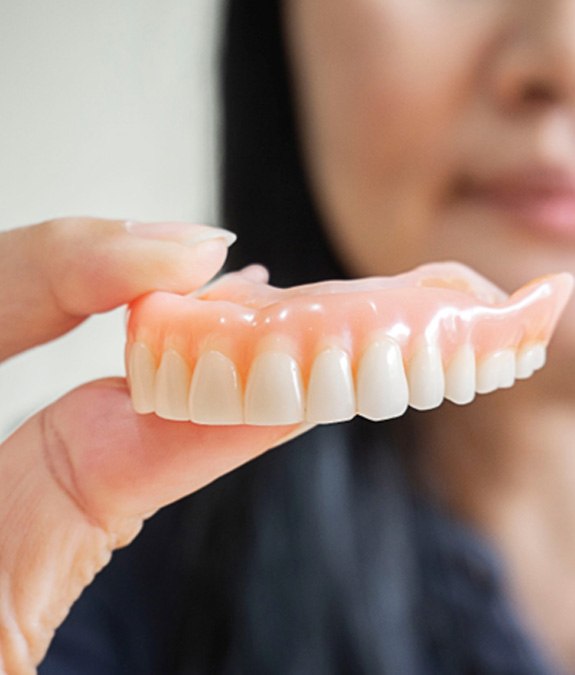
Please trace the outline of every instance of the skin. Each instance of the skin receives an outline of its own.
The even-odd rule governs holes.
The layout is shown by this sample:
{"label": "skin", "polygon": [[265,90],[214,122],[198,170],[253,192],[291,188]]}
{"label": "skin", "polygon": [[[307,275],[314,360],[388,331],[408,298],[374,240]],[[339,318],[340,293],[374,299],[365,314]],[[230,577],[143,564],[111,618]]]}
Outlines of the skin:
{"label": "skin", "polygon": [[[113,550],[130,542],[138,533],[145,519],[161,507],[198,489],[300,431],[304,427],[246,427],[239,435],[237,427],[213,427],[170,423],[155,417],[134,414],[124,379],[112,379],[85,384],[31,418],[0,446],[0,479],[3,497],[0,504],[0,672],[14,674],[34,673],[47,648],[54,632],[83,588],[108,561]],[[194,238],[204,237],[211,228],[193,225],[146,225],[142,236],[128,233],[123,222],[85,218],[64,218],[0,234],[0,352],[1,360],[67,332],[91,315],[126,303],[157,287],[186,294],[209,280],[220,269],[226,256],[226,246],[220,238],[193,245]],[[261,280],[262,268],[248,268],[243,274]]]}
{"label": "skin", "polygon": [[[287,0],[286,28],[298,100],[300,122],[312,185],[330,233],[351,275],[393,274],[428,261],[454,259],[470,265],[508,291],[533,277],[549,272],[575,271],[575,239],[533,229],[515,214],[466,198],[461,188],[463,178],[480,179],[535,163],[575,172],[575,4],[570,0],[532,0],[463,2],[447,0]],[[510,595],[526,625],[558,664],[575,669],[575,623],[564,618],[575,616],[575,459],[573,454],[575,386],[575,304],[571,302],[552,347],[548,366],[540,375],[511,389],[480,398],[471,406],[459,408],[448,404],[420,419],[427,445],[419,460],[416,479],[458,515],[473,523],[498,546],[508,570]]]}
{"label": "skin", "polygon": [[[500,170],[508,160],[544,156],[550,161],[574,165],[573,111],[575,6],[570,0],[352,0],[287,0],[287,22],[310,170],[316,194],[333,237],[352,274],[393,274],[429,260],[452,258],[471,265],[508,290],[541,273],[575,269],[575,247],[521,229],[507,217],[456,199],[462,174]],[[106,380],[82,386],[28,421],[0,447],[0,477],[5,497],[0,504],[0,672],[31,673],[75,598],[109,559],[111,551],[134,539],[145,518],[163,505],[197,489],[281,442],[286,434],[301,431],[295,427],[251,428],[238,435],[234,428],[196,427],[133,414],[124,380]],[[558,337],[549,367],[538,377],[463,408],[447,405],[425,416],[426,454],[421,456],[418,479],[455,512],[477,525],[500,547],[510,571],[510,589],[522,615],[559,663],[574,668],[572,616],[575,609],[575,487],[572,352],[575,312],[572,308]],[[127,233],[122,222],[77,218],[47,222],[0,235],[0,358],[5,358],[65,333],[90,315],[121,305],[152,289],[190,292],[206,281],[222,266],[226,247],[219,241],[187,246],[199,231],[192,226],[139,237]]]}

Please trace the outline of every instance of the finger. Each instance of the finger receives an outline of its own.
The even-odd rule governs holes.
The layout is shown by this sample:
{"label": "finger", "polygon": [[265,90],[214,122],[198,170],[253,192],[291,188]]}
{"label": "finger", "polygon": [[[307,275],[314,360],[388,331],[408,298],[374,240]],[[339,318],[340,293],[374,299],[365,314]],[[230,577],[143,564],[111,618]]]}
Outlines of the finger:
{"label": "finger", "polygon": [[193,492],[282,442],[309,429],[311,425],[291,425],[272,427],[242,426],[215,426],[199,425],[188,422],[167,422],[154,415],[138,415],[134,413],[127,388],[123,380],[106,380],[81,387],[60,400],[45,413],[42,419],[44,443],[53,459],[53,465],[62,467],[61,480],[86,512],[99,522],[148,513]]}
{"label": "finger", "polygon": [[182,223],[129,223],[122,221],[91,218],[62,218],[0,234],[0,360],[25,349],[58,336],[75,326],[90,314],[106,311],[128,302],[145,293],[156,289],[182,293],[189,292],[204,284],[219,271],[227,254],[227,247],[234,239],[234,235],[218,228]]}
{"label": "finger", "polygon": [[269,272],[265,266],[258,264],[252,264],[242,269],[238,272],[241,276],[250,281],[258,283],[268,283],[269,279]]}
{"label": "finger", "polygon": [[110,559],[111,551],[130,542],[141,528],[144,517],[163,505],[194,491],[280,442],[295,427],[206,427],[166,422],[155,417],[141,417],[133,413],[123,380],[110,380],[87,385],[71,393],[23,425],[0,449],[0,476],[3,498],[0,504],[0,558],[2,562],[3,601],[0,605],[0,672],[34,673],[34,667],[43,657],[56,627],[63,621],[72,604],[84,588]]}

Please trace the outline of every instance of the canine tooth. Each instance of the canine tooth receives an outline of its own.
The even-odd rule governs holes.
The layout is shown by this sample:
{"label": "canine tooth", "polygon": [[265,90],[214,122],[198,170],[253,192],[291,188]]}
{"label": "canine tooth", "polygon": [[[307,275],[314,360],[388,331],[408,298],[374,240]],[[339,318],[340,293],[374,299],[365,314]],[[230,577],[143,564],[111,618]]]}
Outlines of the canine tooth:
{"label": "canine tooth", "polygon": [[368,419],[376,421],[388,419],[402,415],[407,409],[409,396],[407,381],[403,364],[401,349],[397,343],[390,338],[384,338],[371,344],[360,359],[357,376],[357,405],[358,413]]}
{"label": "canine tooth", "polygon": [[489,393],[499,388],[505,388],[509,387],[513,384],[515,377],[515,359],[514,352],[508,348],[500,351],[492,353],[479,364],[477,372],[477,383],[476,388],[477,392],[482,394]]}
{"label": "canine tooth", "polygon": [[353,381],[349,356],[345,351],[337,348],[330,348],[321,352],[316,358],[312,366],[308,386],[306,412],[306,421],[316,423],[326,423],[351,419],[356,413],[355,399]]}
{"label": "canine tooth", "polygon": [[287,353],[270,351],[259,354],[253,362],[248,378],[245,395],[245,420],[247,424],[262,425],[289,424],[303,421],[303,390],[299,366],[293,358]]}
{"label": "canine tooth", "polygon": [[189,366],[179,353],[174,350],[170,349],[164,352],[155,380],[155,411],[158,416],[170,420],[176,420],[180,421],[189,420],[188,405],[188,397],[191,375]]}
{"label": "canine tooth", "polygon": [[156,372],[156,367],[155,360],[151,352],[147,346],[140,342],[135,342],[131,347],[128,362],[128,372],[129,376],[132,401],[135,411],[141,414],[153,412],[155,407],[154,394],[154,383]]}
{"label": "canine tooth", "polygon": [[236,366],[228,357],[218,351],[207,351],[201,355],[196,364],[193,374],[189,397],[189,410],[190,418],[193,422],[214,425],[243,424],[242,394]]}
{"label": "canine tooth", "polygon": [[545,364],[546,356],[546,349],[544,345],[540,344],[533,344],[522,348],[518,353],[516,360],[516,377],[519,379],[528,379],[534,372]]}
{"label": "canine tooth", "polygon": [[472,345],[466,344],[457,350],[446,371],[445,376],[445,398],[457,404],[463,405],[471,402],[475,398],[476,380],[476,367],[474,351]]}
{"label": "canine tooth", "polygon": [[408,368],[409,400],[409,406],[419,410],[426,410],[434,408],[440,405],[444,397],[445,391],[445,378],[440,350],[437,346],[425,343],[418,348],[413,356]]}

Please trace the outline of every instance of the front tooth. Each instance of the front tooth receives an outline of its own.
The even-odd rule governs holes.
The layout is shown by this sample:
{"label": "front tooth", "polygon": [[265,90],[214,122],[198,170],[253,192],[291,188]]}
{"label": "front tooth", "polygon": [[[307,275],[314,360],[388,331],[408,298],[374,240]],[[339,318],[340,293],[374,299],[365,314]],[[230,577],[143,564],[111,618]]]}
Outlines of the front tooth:
{"label": "front tooth", "polygon": [[541,368],[545,364],[546,356],[546,349],[544,345],[539,344],[537,345],[530,345],[521,349],[517,354],[516,367],[516,377],[519,379],[525,379],[530,377],[536,370]]}
{"label": "front tooth", "polygon": [[288,353],[270,351],[259,354],[253,362],[248,378],[245,395],[245,420],[247,424],[260,425],[292,424],[303,421],[303,390],[299,365]]}
{"label": "front tooth", "polygon": [[409,405],[417,410],[427,410],[439,406],[443,400],[445,392],[445,378],[440,350],[436,345],[424,343],[417,349],[412,358],[408,370],[408,380],[410,396]]}
{"label": "front tooth", "polygon": [[376,421],[388,419],[402,415],[407,409],[409,396],[407,381],[404,368],[401,350],[398,344],[390,338],[384,338],[371,344],[360,360],[357,375],[357,405],[358,413],[368,419]]}
{"label": "front tooth", "polygon": [[189,402],[189,409],[190,419],[194,422],[202,424],[218,425],[243,424],[243,411],[241,387],[235,364],[224,354],[214,351],[207,351],[201,355],[196,364],[190,389]]}
{"label": "front tooth", "polygon": [[191,375],[189,366],[176,350],[169,349],[164,352],[155,380],[155,411],[158,416],[170,420],[184,421],[189,420],[188,405],[188,397]]}
{"label": "front tooth", "polygon": [[349,355],[344,351],[337,348],[329,348],[320,353],[316,358],[312,366],[309,380],[306,407],[306,421],[316,423],[327,423],[351,419],[356,414],[356,410],[353,380]]}
{"label": "front tooth", "polygon": [[506,388],[512,386],[515,378],[515,356],[513,350],[505,349],[500,351],[492,353],[479,364],[477,374],[477,384],[476,389],[478,393],[483,394],[489,393],[499,388]]}
{"label": "front tooth", "polygon": [[128,362],[128,372],[133,406],[136,412],[143,414],[153,412],[155,407],[154,392],[154,383],[156,372],[156,367],[155,360],[151,352],[146,345],[140,342],[136,342],[131,346]]}
{"label": "front tooth", "polygon": [[445,397],[449,400],[457,404],[463,405],[471,402],[475,398],[476,382],[476,371],[475,354],[472,346],[467,344],[458,349],[445,373]]}

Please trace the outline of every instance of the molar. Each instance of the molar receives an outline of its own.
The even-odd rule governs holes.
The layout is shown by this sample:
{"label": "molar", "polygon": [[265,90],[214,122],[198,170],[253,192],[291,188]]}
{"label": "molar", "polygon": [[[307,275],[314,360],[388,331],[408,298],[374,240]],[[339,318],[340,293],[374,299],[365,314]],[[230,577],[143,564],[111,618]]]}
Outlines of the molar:
{"label": "molar", "polygon": [[196,364],[190,389],[189,402],[189,411],[190,419],[196,423],[219,425],[243,424],[243,412],[242,395],[239,378],[235,364],[225,355],[216,351],[207,351],[202,354]]}
{"label": "molar", "polygon": [[300,370],[298,365],[294,358],[287,353],[274,351],[264,351],[254,359],[248,377],[245,395],[245,420],[246,424],[261,425],[291,424],[303,421],[303,389]]}
{"label": "molar", "polygon": [[476,388],[476,366],[474,349],[470,344],[466,344],[458,349],[451,361],[445,373],[445,397],[449,400],[457,404],[462,405],[469,403],[475,398]]}
{"label": "molar", "polygon": [[327,423],[348,420],[355,416],[356,412],[354,388],[349,356],[346,352],[338,348],[330,348],[321,352],[315,359],[312,366],[308,385],[306,411],[306,421],[314,423]]}
{"label": "molar", "polygon": [[439,406],[443,400],[445,392],[445,381],[441,353],[437,345],[422,343],[415,352],[408,367],[408,380],[410,396],[409,405],[418,410],[428,410]]}
{"label": "molar", "polygon": [[533,344],[522,348],[517,354],[516,367],[516,377],[519,379],[527,379],[537,370],[544,366],[546,359],[546,347],[542,344]]}
{"label": "molar", "polygon": [[374,342],[369,346],[361,358],[359,363],[357,375],[357,405],[358,413],[368,419],[375,421],[388,419],[402,415],[407,410],[409,394],[400,346],[393,339],[385,337]]}
{"label": "molar", "polygon": [[512,386],[515,380],[515,352],[511,349],[504,349],[497,352],[492,353],[479,364],[477,372],[477,381],[476,388],[477,392],[482,394],[489,393],[499,388],[507,388]]}
{"label": "molar", "polygon": [[188,364],[177,351],[170,349],[164,352],[155,380],[155,411],[158,416],[168,420],[185,421],[190,420],[188,409],[188,396],[191,374]]}
{"label": "molar", "polygon": [[156,366],[154,357],[148,347],[144,343],[138,342],[134,342],[131,347],[128,360],[128,369],[131,394],[133,406],[136,412],[142,414],[154,412],[155,405],[154,394],[154,384],[156,373]]}

